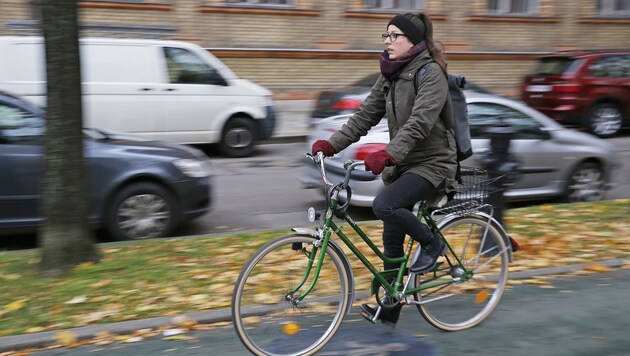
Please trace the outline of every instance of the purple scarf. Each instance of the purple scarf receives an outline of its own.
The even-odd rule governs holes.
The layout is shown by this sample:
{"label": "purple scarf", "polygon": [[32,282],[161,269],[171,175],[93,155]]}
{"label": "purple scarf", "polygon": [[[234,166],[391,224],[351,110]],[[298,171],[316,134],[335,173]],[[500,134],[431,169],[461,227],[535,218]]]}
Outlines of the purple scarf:
{"label": "purple scarf", "polygon": [[385,49],[380,56],[380,69],[383,76],[389,80],[396,80],[399,75],[401,70],[416,56],[427,48],[425,41],[422,41],[411,48],[404,56],[397,60],[390,60],[388,53]]}

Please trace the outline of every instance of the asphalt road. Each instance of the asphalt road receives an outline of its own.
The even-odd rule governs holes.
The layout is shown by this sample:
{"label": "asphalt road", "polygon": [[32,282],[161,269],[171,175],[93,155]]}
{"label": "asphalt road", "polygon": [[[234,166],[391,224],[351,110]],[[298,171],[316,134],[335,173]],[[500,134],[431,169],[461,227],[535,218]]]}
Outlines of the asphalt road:
{"label": "asphalt road", "polygon": [[[630,308],[627,298],[630,293],[630,269],[625,268],[605,273],[580,276],[561,276],[549,280],[549,285],[520,284],[506,290],[498,307],[488,319],[475,328],[459,332],[447,333],[429,326],[421,317],[414,307],[405,307],[397,327],[393,330],[381,324],[373,325],[362,319],[356,307],[346,319],[333,341],[317,355],[548,355],[630,355],[630,341],[628,337]],[[192,339],[180,341],[168,341],[161,338],[147,339],[137,343],[114,344],[45,351],[32,354],[37,356],[120,355],[151,356],[164,354],[193,356],[198,355],[248,355],[231,326],[187,334]]]}
{"label": "asphalt road", "polygon": [[[259,145],[253,156],[245,158],[224,158],[211,148],[203,147],[211,159],[214,168],[213,187],[213,208],[209,213],[181,227],[175,232],[175,236],[188,236],[268,229],[313,226],[307,221],[306,212],[310,205],[321,209],[324,205],[322,195],[316,189],[302,189],[299,179],[308,147],[303,143],[269,143]],[[614,179],[618,186],[606,194],[608,199],[630,198],[630,133],[607,140],[615,145],[622,158],[622,168]],[[35,235],[3,236],[1,248],[15,249],[32,248],[35,244]],[[376,220],[370,208],[361,208],[351,207],[348,211],[355,221]]]}
{"label": "asphalt road", "polygon": [[[311,226],[306,217],[306,211],[310,206],[323,207],[322,196],[316,189],[302,189],[299,179],[305,158],[304,156],[308,149],[304,143],[285,143],[283,144],[265,144],[258,147],[254,156],[246,158],[233,159],[222,157],[211,150],[207,152],[213,163],[215,174],[214,179],[213,210],[208,214],[188,224],[177,231],[177,235],[191,235],[300,226]],[[607,139],[616,147],[622,158],[622,168],[614,179],[618,183],[617,187],[607,193],[607,199],[630,198],[630,135]],[[371,220],[375,219],[370,208],[350,208],[349,213],[355,221]]]}

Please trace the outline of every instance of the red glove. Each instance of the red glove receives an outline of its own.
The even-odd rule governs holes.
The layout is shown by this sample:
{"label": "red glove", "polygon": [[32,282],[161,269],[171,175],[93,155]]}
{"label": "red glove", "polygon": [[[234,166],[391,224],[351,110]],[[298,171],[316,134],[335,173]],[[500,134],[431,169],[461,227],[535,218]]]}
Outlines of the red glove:
{"label": "red glove", "polygon": [[316,155],[317,153],[321,151],[326,157],[330,157],[334,155],[336,153],[335,150],[328,140],[318,140],[312,144],[312,155]]}
{"label": "red glove", "polygon": [[371,171],[375,175],[379,174],[384,170],[385,166],[395,166],[397,163],[395,159],[388,153],[384,149],[370,154],[364,159],[365,167],[366,171]]}

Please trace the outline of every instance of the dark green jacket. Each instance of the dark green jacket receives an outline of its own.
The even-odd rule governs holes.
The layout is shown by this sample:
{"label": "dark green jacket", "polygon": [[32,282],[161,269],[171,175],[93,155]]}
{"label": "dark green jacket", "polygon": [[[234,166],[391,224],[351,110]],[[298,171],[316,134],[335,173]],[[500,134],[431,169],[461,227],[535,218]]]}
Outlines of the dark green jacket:
{"label": "dark green jacket", "polygon": [[[401,175],[409,172],[417,174],[428,180],[436,187],[445,182],[446,192],[451,190],[457,166],[456,155],[456,146],[452,129],[446,129],[444,123],[448,122],[448,127],[453,127],[453,117],[446,77],[438,64],[432,61],[427,49],[417,56],[402,70],[398,79],[391,82],[381,75],[358,110],[341,129],[332,135],[329,140],[337,152],[356,142],[385,116],[388,120],[390,142],[385,150],[399,163],[394,167],[386,167],[382,175],[383,180],[387,186]],[[414,86],[415,76],[419,68],[430,61],[418,86],[417,95]]]}

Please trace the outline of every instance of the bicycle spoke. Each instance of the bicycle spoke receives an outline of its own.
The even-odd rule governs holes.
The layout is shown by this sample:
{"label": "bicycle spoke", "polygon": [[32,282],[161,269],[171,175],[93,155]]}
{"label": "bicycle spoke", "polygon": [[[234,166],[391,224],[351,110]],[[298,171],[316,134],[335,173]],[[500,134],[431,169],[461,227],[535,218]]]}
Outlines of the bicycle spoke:
{"label": "bicycle spoke", "polygon": [[301,236],[289,236],[275,240],[262,249],[248,262],[237,282],[232,304],[235,327],[240,338],[248,349],[257,354],[289,355],[311,353],[317,350],[330,339],[338,327],[348,307],[349,299],[348,287],[350,282],[339,253],[329,246],[315,286],[302,300],[298,299],[310,286],[315,275],[315,265],[305,279],[309,258],[310,248],[294,250],[294,243],[309,247],[317,239]]}
{"label": "bicycle spoke", "polygon": [[[414,298],[419,302],[418,309],[426,320],[431,324],[443,330],[462,330],[478,324],[488,316],[499,302],[507,279],[507,250],[498,231],[485,220],[477,217],[461,217],[451,221],[441,228],[442,233],[453,250],[448,252],[446,259],[451,263],[445,263],[450,269],[448,275],[429,279],[425,278],[421,281],[420,275],[415,277],[415,287],[437,285],[414,294]],[[453,258],[453,253],[461,260],[462,266],[457,263],[457,259]],[[436,286],[440,283],[447,283],[446,285]]]}

